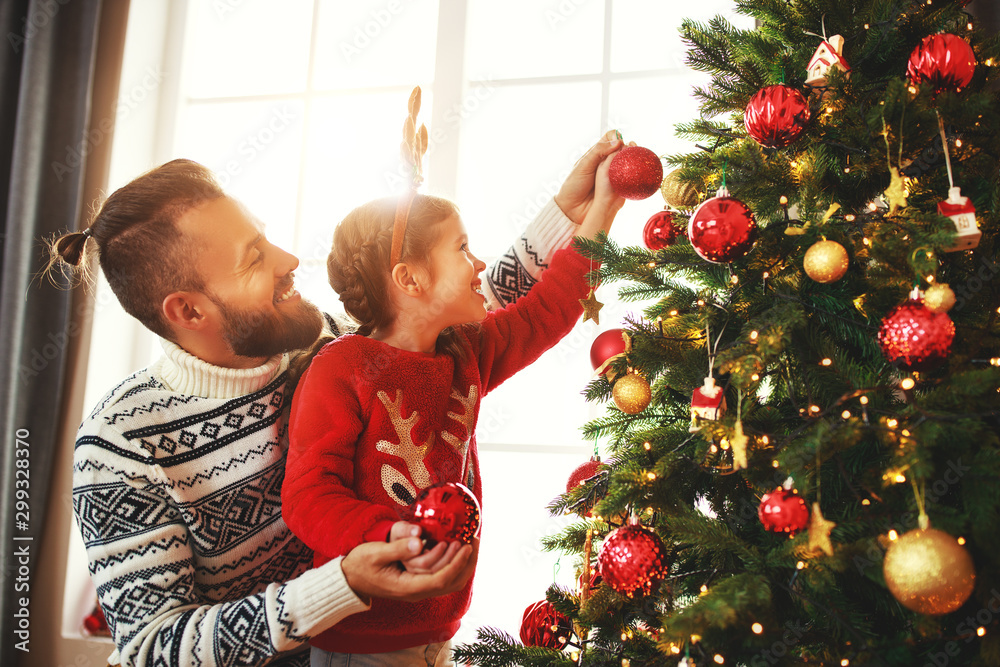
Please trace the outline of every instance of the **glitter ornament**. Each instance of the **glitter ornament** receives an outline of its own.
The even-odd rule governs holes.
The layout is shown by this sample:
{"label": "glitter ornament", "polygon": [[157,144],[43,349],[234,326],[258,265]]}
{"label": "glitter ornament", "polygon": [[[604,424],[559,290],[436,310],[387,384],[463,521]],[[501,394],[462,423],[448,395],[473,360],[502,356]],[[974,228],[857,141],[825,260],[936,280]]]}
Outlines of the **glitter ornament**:
{"label": "glitter ornament", "polygon": [[587,480],[595,476],[603,466],[600,458],[595,456],[588,461],[581,464],[572,472],[566,486],[566,492],[569,493],[574,489],[585,484]]}
{"label": "glitter ornament", "polygon": [[649,405],[651,398],[651,391],[648,382],[641,376],[636,373],[629,373],[615,381],[612,392],[614,402],[619,409],[628,414],[636,414],[642,411]]}
{"label": "glitter ornament", "polygon": [[536,646],[561,650],[568,644],[572,630],[572,623],[568,618],[556,610],[553,605],[545,600],[528,605],[524,612],[520,629],[520,639],[525,646]]}
{"label": "glitter ornament", "polygon": [[935,94],[946,90],[958,93],[971,82],[976,64],[975,56],[971,47],[964,39],[952,34],[942,33],[925,37],[910,55],[907,67],[907,75],[913,86],[927,81],[934,90]]}
{"label": "glitter ornament", "polygon": [[930,370],[941,364],[949,354],[955,331],[954,325],[947,313],[937,313],[926,307],[915,289],[909,300],[892,310],[883,321],[878,332],[878,340],[884,355],[890,363],[909,371],[923,371]]}
{"label": "glitter ornament", "polygon": [[944,532],[929,527],[908,532],[891,543],[885,555],[883,569],[886,582],[892,595],[904,606],[921,614],[936,615],[949,613],[960,608],[972,592],[975,581],[975,571],[971,557],[955,538]]}
{"label": "glitter ornament", "polygon": [[623,335],[623,330],[619,328],[605,331],[598,335],[593,341],[590,352],[590,360],[595,371],[611,358],[617,355],[625,353],[626,345]]}
{"label": "glitter ornament", "polygon": [[689,221],[687,233],[693,247],[698,255],[712,263],[727,263],[746,255],[753,246],[757,236],[758,228],[753,214],[745,204],[737,199],[730,197],[727,189],[723,187],[717,191],[716,196],[702,203],[694,212]]}
{"label": "glitter ornament", "polygon": [[423,530],[422,536],[426,539],[429,547],[433,547],[435,543],[457,541],[469,544],[479,531],[481,510],[478,501],[472,492],[462,484],[451,482],[445,482],[433,485],[423,490],[413,504],[413,516],[415,521]]}
{"label": "glitter ornament", "polygon": [[672,245],[676,238],[678,230],[674,223],[674,212],[667,210],[663,210],[650,217],[645,226],[643,232],[643,240],[646,247],[650,250],[654,252],[662,248]]}
{"label": "glitter ornament", "polygon": [[759,517],[766,530],[772,532],[787,533],[791,536],[803,530],[809,525],[810,513],[803,499],[793,490],[778,487],[773,492],[766,494],[762,497],[758,512]]}
{"label": "glitter ornament", "polygon": [[752,97],[745,110],[744,121],[748,135],[763,146],[771,148],[781,148],[789,145],[799,138],[804,131],[810,119],[810,112],[805,96],[797,90],[782,83],[763,88]]}
{"label": "glitter ornament", "polygon": [[849,264],[848,254],[843,246],[835,241],[821,240],[811,246],[805,254],[803,263],[806,274],[815,281],[821,283],[829,283],[837,281],[846,274]]}
{"label": "glitter ornament", "polygon": [[925,291],[923,299],[924,305],[930,310],[935,313],[944,313],[950,310],[954,305],[956,301],[956,296],[947,283],[939,283],[933,285]]}
{"label": "glitter ornament", "polygon": [[669,564],[666,549],[659,537],[650,529],[637,523],[620,527],[608,535],[601,548],[598,558],[598,568],[603,581],[616,591],[630,597],[638,593],[648,595],[654,591],[669,572]]}
{"label": "glitter ornament", "polygon": [[637,200],[645,199],[652,195],[660,188],[663,177],[662,164],[659,157],[651,150],[637,146],[625,146],[612,159],[609,169],[609,178],[612,188],[616,194],[626,199]]}
{"label": "glitter ornament", "polygon": [[660,192],[666,204],[677,209],[688,209],[696,207],[700,198],[697,188],[693,184],[679,180],[680,169],[674,169],[666,174],[660,186]]}

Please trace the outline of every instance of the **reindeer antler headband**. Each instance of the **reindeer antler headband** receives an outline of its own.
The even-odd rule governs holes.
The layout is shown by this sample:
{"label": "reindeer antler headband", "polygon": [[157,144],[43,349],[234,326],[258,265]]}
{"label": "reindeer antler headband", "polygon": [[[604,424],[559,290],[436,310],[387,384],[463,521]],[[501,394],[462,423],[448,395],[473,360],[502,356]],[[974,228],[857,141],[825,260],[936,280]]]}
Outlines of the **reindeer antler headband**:
{"label": "reindeer antler headband", "polygon": [[428,148],[428,136],[426,126],[421,124],[418,131],[415,121],[421,105],[421,90],[419,86],[412,90],[408,103],[409,112],[403,127],[403,140],[400,145],[401,156],[405,164],[411,167],[410,179],[407,190],[401,197],[397,205],[393,228],[390,258],[390,268],[396,265],[400,259],[410,209],[418,187],[423,182],[422,169],[422,159]]}

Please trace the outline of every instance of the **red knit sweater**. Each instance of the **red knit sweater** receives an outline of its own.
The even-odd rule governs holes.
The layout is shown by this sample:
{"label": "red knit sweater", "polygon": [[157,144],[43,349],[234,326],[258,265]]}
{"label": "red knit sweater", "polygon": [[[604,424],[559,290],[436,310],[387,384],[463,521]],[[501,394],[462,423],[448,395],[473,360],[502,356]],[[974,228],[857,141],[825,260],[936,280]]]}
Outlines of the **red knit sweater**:
{"label": "red knit sweater", "polygon": [[[362,336],[345,335],[324,346],[302,377],[292,401],[289,450],[282,492],[282,515],[293,532],[315,552],[315,566],[344,554],[364,541],[385,540],[394,521],[410,519],[410,503],[423,488],[438,482],[463,480],[482,503],[475,432],[481,397],[539,357],[570,331],[583,310],[578,300],[586,296],[588,262],[572,249],[558,251],[539,282],[527,295],[505,309],[489,313],[480,328],[462,328],[459,339],[469,355],[466,363],[456,364],[451,355],[408,352]],[[371,610],[351,616],[311,640],[313,645],[328,651],[351,653],[382,653],[445,640],[455,635],[471,600],[472,580],[462,591],[413,603],[374,599]],[[467,461],[465,474],[459,474],[464,457]]]}

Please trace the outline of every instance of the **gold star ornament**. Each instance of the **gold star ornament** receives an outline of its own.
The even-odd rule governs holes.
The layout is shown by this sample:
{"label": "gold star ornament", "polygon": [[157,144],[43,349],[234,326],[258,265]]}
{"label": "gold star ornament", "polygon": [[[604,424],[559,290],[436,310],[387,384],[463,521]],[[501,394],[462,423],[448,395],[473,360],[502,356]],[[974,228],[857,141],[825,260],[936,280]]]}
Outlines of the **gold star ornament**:
{"label": "gold star ornament", "polygon": [[897,167],[889,167],[891,177],[890,186],[883,192],[889,204],[889,208],[888,215],[894,215],[899,208],[903,208],[907,206],[905,185]]}
{"label": "gold star ornament", "polygon": [[825,553],[829,556],[833,556],[833,546],[830,537],[831,532],[837,523],[826,520],[823,516],[818,502],[812,503],[812,512],[809,526],[808,527],[808,545],[810,552],[821,551]]}
{"label": "gold star ornament", "polygon": [[597,300],[593,289],[591,289],[586,299],[580,299],[579,301],[584,309],[583,322],[585,322],[589,319],[592,320],[599,325],[599,313],[604,304],[598,301]]}

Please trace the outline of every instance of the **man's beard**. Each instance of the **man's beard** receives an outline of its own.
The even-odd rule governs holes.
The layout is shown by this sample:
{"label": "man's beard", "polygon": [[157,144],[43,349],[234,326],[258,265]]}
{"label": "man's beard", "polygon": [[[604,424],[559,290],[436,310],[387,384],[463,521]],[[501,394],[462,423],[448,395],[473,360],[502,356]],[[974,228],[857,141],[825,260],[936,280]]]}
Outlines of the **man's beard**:
{"label": "man's beard", "polygon": [[210,294],[209,298],[218,306],[223,317],[223,337],[235,354],[248,357],[270,357],[277,354],[307,348],[317,340],[322,331],[324,319],[317,307],[304,299],[287,315],[280,311],[274,313],[233,307]]}

